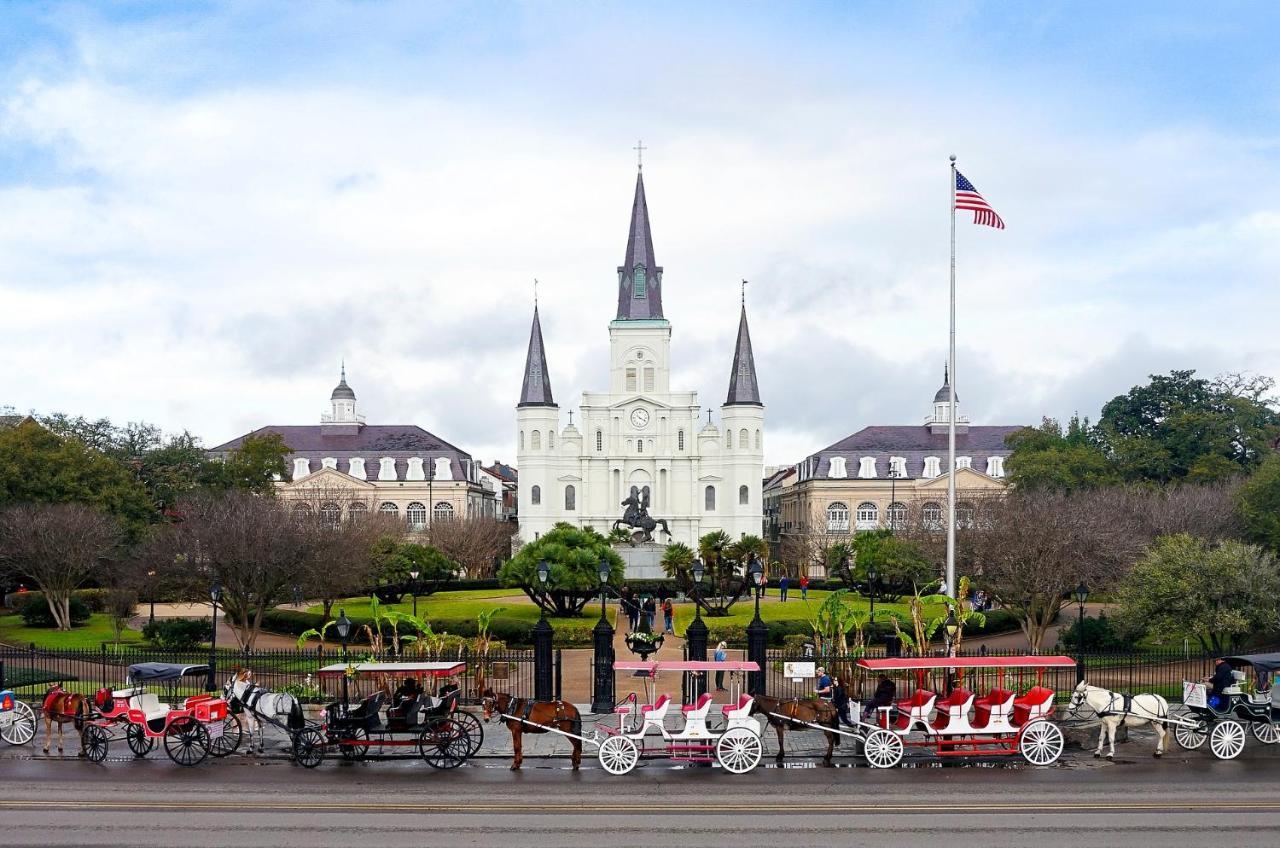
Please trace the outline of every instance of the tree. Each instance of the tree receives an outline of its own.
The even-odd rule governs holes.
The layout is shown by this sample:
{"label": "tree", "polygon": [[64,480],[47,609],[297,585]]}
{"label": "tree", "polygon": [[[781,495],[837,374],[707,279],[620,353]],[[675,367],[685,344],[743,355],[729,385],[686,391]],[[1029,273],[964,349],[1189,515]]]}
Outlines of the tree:
{"label": "tree", "polygon": [[695,591],[692,573],[693,552],[681,543],[670,544],[664,553],[662,565],[681,591],[692,597],[705,614],[711,617],[726,616],[733,605],[746,593],[748,586],[743,559],[749,552],[762,550],[767,558],[768,546],[756,537],[746,537],[737,544],[723,531],[712,531],[700,537],[698,555],[704,566],[704,581]]}
{"label": "tree", "polygon": [[1237,493],[1237,502],[1240,516],[1248,538],[1267,547],[1274,552],[1280,553],[1280,455],[1274,454],[1267,458],[1254,474],[1242,484]]}
{"label": "tree", "polygon": [[1046,417],[1038,428],[1023,428],[1007,437],[1006,444],[1012,451],[1006,463],[1008,478],[1012,485],[1019,488],[1049,488],[1069,490],[1112,485],[1121,482],[1121,476],[1113,461],[1100,449],[1090,434],[1088,420],[1073,416],[1064,430],[1057,420]]}
{"label": "tree", "polygon": [[1104,406],[1095,431],[1100,444],[1115,462],[1125,479],[1158,482],[1185,480],[1204,482],[1217,481],[1252,470],[1270,453],[1270,445],[1280,433],[1280,414],[1274,407],[1275,401],[1266,395],[1275,385],[1270,379],[1229,374],[1215,381],[1196,378],[1191,370],[1174,371],[1167,375],[1152,375],[1150,382],[1113,399]]}
{"label": "tree", "polygon": [[[847,544],[832,547],[828,564],[828,573],[838,575],[849,589],[871,591],[869,576],[872,566],[876,572],[875,591],[877,597],[893,599],[912,593],[915,588],[936,580],[937,571],[916,540],[895,534],[890,528],[858,532]],[[847,555],[851,566],[846,570],[842,564]]]}
{"label": "tree", "polygon": [[1250,634],[1274,634],[1280,625],[1280,569],[1274,555],[1257,546],[1233,540],[1213,544],[1183,533],[1158,539],[1120,584],[1116,593],[1120,621],[1161,641],[1176,641],[1193,636],[1204,649],[1217,653],[1238,649]]}
{"label": "tree", "polygon": [[184,519],[176,525],[176,541],[188,560],[189,589],[196,597],[205,597],[212,583],[221,586],[222,603],[243,650],[252,651],[260,631],[263,613],[290,597],[292,587],[313,573],[318,545],[312,526],[279,501],[241,490],[217,493],[199,492],[183,501],[178,508]]}
{"label": "tree", "polygon": [[493,577],[500,562],[510,557],[513,536],[517,529],[515,522],[505,521],[490,517],[459,517],[450,519],[433,520],[430,525],[429,536],[430,545],[459,565],[467,575],[476,578]]}
{"label": "tree", "polygon": [[210,484],[216,488],[237,489],[268,495],[274,493],[274,480],[288,478],[286,458],[292,451],[284,442],[283,437],[275,432],[262,435],[250,434],[242,439],[239,447],[231,451],[222,462],[220,473],[211,476]]}
{"label": "tree", "polygon": [[[603,559],[610,563],[610,581],[618,582],[624,578],[625,562],[612,548],[606,538],[591,527],[576,527],[560,521],[534,542],[524,545],[514,557],[499,568],[498,577],[504,586],[520,587],[533,602],[550,615],[563,617],[579,615],[585,604],[600,592],[599,565]],[[544,586],[537,577],[537,566],[544,559],[550,567],[550,575]]]}
{"label": "tree", "polygon": [[155,515],[154,506],[144,487],[135,480],[131,472],[106,455],[73,438],[63,437],[27,418],[16,427],[0,432],[0,505],[20,503],[79,503],[118,518],[128,537],[136,537]]}
{"label": "tree", "polygon": [[113,518],[85,505],[84,504],[19,504],[0,509],[0,567],[31,582],[43,593],[57,629],[65,631],[72,627],[70,605],[72,593],[100,571],[103,563],[115,553],[120,539],[120,527]]}

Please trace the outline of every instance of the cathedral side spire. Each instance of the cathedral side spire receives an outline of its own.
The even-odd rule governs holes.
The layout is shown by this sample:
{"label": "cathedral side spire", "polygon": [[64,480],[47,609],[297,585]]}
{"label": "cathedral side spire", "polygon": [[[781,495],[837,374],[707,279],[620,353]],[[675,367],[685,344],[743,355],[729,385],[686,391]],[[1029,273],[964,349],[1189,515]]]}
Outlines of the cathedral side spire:
{"label": "cathedral side spire", "polygon": [[626,251],[623,265],[618,267],[619,285],[617,320],[663,319],[661,298],[662,268],[656,264],[642,172],[638,170]]}
{"label": "cathedral side spire", "polygon": [[521,394],[518,407],[537,406],[555,407],[549,377],[538,309],[535,305]]}
{"label": "cathedral side spire", "polygon": [[750,339],[747,317],[744,303],[742,307],[727,398],[724,405],[763,405],[760,397],[752,347]]}

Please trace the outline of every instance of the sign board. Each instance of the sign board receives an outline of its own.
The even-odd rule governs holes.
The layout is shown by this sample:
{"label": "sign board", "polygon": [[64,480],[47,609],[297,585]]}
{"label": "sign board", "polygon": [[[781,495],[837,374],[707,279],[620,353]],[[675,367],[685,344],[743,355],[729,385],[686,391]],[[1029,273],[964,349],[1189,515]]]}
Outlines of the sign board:
{"label": "sign board", "polygon": [[816,676],[816,662],[792,661],[786,661],[784,664],[784,677],[797,681],[804,679],[810,679]]}
{"label": "sign board", "polygon": [[1207,688],[1204,684],[1184,681],[1183,688],[1183,702],[1185,706],[1194,707],[1207,708]]}

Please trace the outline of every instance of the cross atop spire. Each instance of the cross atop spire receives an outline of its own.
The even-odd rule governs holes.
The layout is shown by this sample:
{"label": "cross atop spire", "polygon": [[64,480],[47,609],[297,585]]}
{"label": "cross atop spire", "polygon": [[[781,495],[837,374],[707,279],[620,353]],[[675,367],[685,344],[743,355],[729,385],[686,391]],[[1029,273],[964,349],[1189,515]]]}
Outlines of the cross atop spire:
{"label": "cross atop spire", "polygon": [[535,305],[521,394],[518,407],[533,406],[557,406],[554,401],[551,390],[538,309]]}
{"label": "cross atop spire", "polygon": [[643,153],[647,148],[644,146],[642,141],[638,141],[637,145],[634,149],[637,151],[638,159],[638,172],[643,170]]}
{"label": "cross atop spire", "polygon": [[653,244],[642,172],[638,171],[624,263],[618,267],[619,285],[617,320],[663,319],[661,298],[663,269],[655,261]]}
{"label": "cross atop spire", "polygon": [[760,398],[752,348],[744,302],[741,310],[740,319],[728,393],[725,405],[763,405]]}

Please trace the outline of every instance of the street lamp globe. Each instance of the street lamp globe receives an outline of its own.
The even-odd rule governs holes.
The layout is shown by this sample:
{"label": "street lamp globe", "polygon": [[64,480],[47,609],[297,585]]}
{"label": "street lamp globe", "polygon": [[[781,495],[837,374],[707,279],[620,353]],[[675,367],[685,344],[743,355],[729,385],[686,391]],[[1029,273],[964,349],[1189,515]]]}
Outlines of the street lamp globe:
{"label": "street lamp globe", "polygon": [[421,573],[417,570],[411,570],[409,573],[411,580],[416,581]]}
{"label": "street lamp globe", "polygon": [[211,587],[209,592],[209,596],[214,604],[217,604],[220,600],[222,592],[222,588],[218,583],[214,583]]}
{"label": "street lamp globe", "polygon": [[340,608],[340,614],[338,619],[335,623],[335,628],[341,641],[345,647],[351,632],[352,624],[351,620],[345,615],[345,611]]}
{"label": "street lamp globe", "polygon": [[697,585],[701,583],[705,573],[705,566],[703,562],[700,558],[694,558],[691,568],[694,581]]}
{"label": "street lamp globe", "polygon": [[753,583],[758,587],[762,585],[764,574],[763,565],[758,555],[753,555],[748,568],[748,573]]}
{"label": "street lamp globe", "polygon": [[598,567],[598,575],[601,584],[607,584],[611,573],[611,565],[607,558],[602,558]]}
{"label": "street lamp globe", "polygon": [[1079,605],[1083,606],[1086,602],[1089,595],[1089,590],[1087,586],[1084,582],[1081,582],[1075,590],[1075,596]]}
{"label": "street lamp globe", "polygon": [[540,583],[545,585],[548,580],[550,569],[548,562],[544,559],[538,563],[536,571]]}
{"label": "street lamp globe", "polygon": [[944,624],[944,628],[949,641],[954,642],[960,628],[959,622],[956,617],[954,608],[950,608],[948,616]]}

